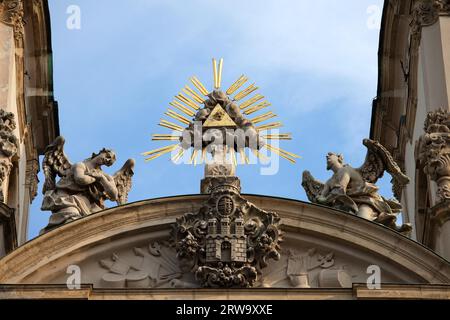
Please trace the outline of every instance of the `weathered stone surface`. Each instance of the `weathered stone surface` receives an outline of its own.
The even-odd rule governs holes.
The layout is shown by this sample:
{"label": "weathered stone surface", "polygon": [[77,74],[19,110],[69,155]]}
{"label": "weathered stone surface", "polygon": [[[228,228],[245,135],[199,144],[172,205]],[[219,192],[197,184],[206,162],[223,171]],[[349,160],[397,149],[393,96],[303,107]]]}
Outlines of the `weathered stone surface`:
{"label": "weathered stone surface", "polygon": [[[196,288],[200,286],[191,270],[184,270],[177,260],[176,251],[170,244],[170,232],[177,218],[188,212],[197,212],[210,197],[203,195],[165,198],[143,201],[98,212],[59,227],[27,243],[0,260],[0,284],[65,284],[69,276],[66,272],[69,265],[80,266],[82,284],[92,283],[95,288],[120,288],[128,290],[132,288],[174,288],[174,293],[184,288]],[[276,207],[284,239],[279,261],[270,260],[255,283],[254,288],[294,288],[306,283],[310,288],[319,288],[323,285],[349,286],[347,279],[351,277],[351,283],[365,283],[368,277],[367,266],[374,265],[380,266],[382,286],[389,283],[408,284],[450,284],[450,264],[430,250],[398,233],[361,218],[328,208],[291,200],[258,196],[242,195],[249,201],[263,210],[269,211]]]}
{"label": "weathered stone surface", "polygon": [[223,177],[217,176],[210,179],[210,197],[198,211],[191,213],[187,213],[177,219],[173,229],[172,240],[177,251],[177,256],[183,264],[195,274],[195,278],[205,287],[252,287],[255,283],[270,259],[279,260],[280,256],[281,231],[279,227],[280,219],[277,213],[260,209],[240,195],[240,186],[238,177],[228,176]]}
{"label": "weathered stone surface", "polygon": [[[46,232],[62,224],[69,222],[98,211],[105,209],[104,201],[108,200],[115,201],[119,204],[126,203],[129,190],[131,189],[131,179],[133,175],[134,160],[129,159],[120,170],[111,176],[104,172],[101,167],[113,165],[116,159],[115,153],[111,150],[103,149],[98,153],[93,153],[91,157],[81,162],[71,164],[64,152],[64,145],[65,141],[63,137],[58,137],[53,143],[47,147],[42,165],[45,177],[43,192],[44,196],[41,208],[52,212],[48,226],[40,232]],[[62,178],[56,183],[56,175]]]}
{"label": "weathered stone surface", "polygon": [[409,178],[403,174],[401,170],[395,162],[391,155],[382,145],[375,141],[366,139],[362,142],[368,149],[365,162],[360,168],[354,168],[344,163],[343,156],[333,153],[328,153],[327,157],[327,169],[333,171],[333,176],[324,184],[314,179],[312,175],[306,170],[303,174],[303,179],[302,184],[309,200],[314,203],[318,203],[351,213],[372,221],[380,223],[402,233],[409,234],[411,230],[410,224],[396,225],[396,215],[401,212],[402,206],[396,199],[387,200],[378,193],[378,188],[375,184],[379,178],[383,177],[384,171],[388,171],[399,185],[405,185],[409,182]]}
{"label": "weathered stone surface", "polygon": [[5,202],[8,188],[8,180],[11,170],[13,166],[12,159],[18,152],[19,142],[14,132],[16,128],[16,123],[14,114],[10,112],[6,112],[4,109],[0,109],[0,202]]}

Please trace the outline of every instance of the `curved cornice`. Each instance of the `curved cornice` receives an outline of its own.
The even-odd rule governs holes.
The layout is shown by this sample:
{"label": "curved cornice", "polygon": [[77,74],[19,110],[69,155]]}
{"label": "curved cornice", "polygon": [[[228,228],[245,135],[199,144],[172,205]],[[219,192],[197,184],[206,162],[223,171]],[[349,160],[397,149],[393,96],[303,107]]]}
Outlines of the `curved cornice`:
{"label": "curved cornice", "polygon": [[[197,210],[208,197],[204,195],[189,195],[147,200],[116,207],[99,212],[60,227],[28,242],[0,260],[0,283],[8,284],[25,283],[46,266],[51,269],[52,262],[88,247],[120,236],[124,237],[128,233],[149,230],[167,230],[169,225],[180,215]],[[383,226],[340,211],[295,200],[255,195],[244,195],[244,197],[262,209],[276,210],[282,220],[282,228],[288,233],[312,233],[319,237],[329,238],[353,248],[358,248],[372,255],[380,257],[394,265],[400,265],[409,272],[424,280],[424,283],[450,283],[450,263],[418,243]]]}

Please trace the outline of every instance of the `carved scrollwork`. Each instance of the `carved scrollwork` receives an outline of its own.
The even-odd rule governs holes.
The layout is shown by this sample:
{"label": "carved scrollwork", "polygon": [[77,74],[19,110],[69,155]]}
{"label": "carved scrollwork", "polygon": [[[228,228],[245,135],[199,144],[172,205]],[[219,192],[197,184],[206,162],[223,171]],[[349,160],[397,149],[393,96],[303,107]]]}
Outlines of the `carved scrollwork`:
{"label": "carved scrollwork", "polygon": [[423,27],[432,25],[437,22],[440,15],[450,15],[450,0],[422,0],[416,2],[412,14],[411,29],[412,27],[413,34],[420,34],[421,28]]}
{"label": "carved scrollwork", "polygon": [[203,287],[252,287],[263,269],[267,266],[267,260],[271,259],[278,260],[280,256],[280,244],[282,237],[279,227],[280,217],[274,212],[269,212],[260,209],[240,196],[236,177],[211,178],[210,182],[211,194],[207,202],[195,213],[188,213],[177,219],[172,232],[172,239],[179,259],[190,266],[197,279]]}

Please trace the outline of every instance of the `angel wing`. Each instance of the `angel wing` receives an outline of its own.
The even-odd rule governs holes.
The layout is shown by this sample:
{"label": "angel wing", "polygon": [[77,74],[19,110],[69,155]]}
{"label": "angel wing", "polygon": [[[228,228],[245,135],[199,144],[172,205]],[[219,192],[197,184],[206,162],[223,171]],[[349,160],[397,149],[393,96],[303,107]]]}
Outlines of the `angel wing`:
{"label": "angel wing", "polygon": [[64,151],[65,140],[62,136],[58,136],[53,143],[46,147],[45,152],[44,150],[43,171],[45,176],[45,180],[43,188],[43,194],[50,190],[54,190],[56,183],[56,176],[63,177],[65,176],[72,166],[69,160]]}
{"label": "angel wing", "polygon": [[128,200],[128,194],[131,188],[132,184],[132,178],[134,174],[134,169],[135,161],[132,159],[128,159],[125,163],[121,169],[114,174],[113,178],[116,184],[118,191],[117,205],[125,204]]}
{"label": "angel wing", "polygon": [[313,177],[309,171],[304,171],[303,174],[302,181],[302,185],[305,191],[308,198],[312,203],[316,202],[316,197],[321,194],[322,191],[324,187],[324,184]]}
{"label": "angel wing", "polygon": [[397,184],[403,186],[409,183],[409,178],[402,172],[400,168],[397,164],[388,150],[383,146],[379,142],[368,139],[364,139],[363,143],[367,148],[368,150],[364,164],[359,168],[357,169],[360,173],[365,181],[371,183],[376,183],[378,179],[382,177],[385,170],[390,174]]}

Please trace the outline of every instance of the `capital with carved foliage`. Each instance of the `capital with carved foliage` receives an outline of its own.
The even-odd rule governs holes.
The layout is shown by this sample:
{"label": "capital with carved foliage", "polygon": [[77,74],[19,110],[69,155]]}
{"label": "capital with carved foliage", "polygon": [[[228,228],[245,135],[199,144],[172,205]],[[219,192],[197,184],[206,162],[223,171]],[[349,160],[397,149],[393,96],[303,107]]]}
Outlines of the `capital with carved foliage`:
{"label": "capital with carved foliage", "polygon": [[23,0],[0,0],[0,22],[8,25],[13,26],[14,30],[15,38],[18,40],[23,38],[24,30],[24,21],[23,19],[24,15]]}
{"label": "capital with carved foliage", "polygon": [[426,119],[424,128],[425,132],[419,140],[418,149],[418,159],[424,170],[425,174],[429,175],[431,179],[437,183],[438,187],[437,194],[439,201],[450,200],[450,114],[448,110],[440,109],[436,111],[429,112]]}

